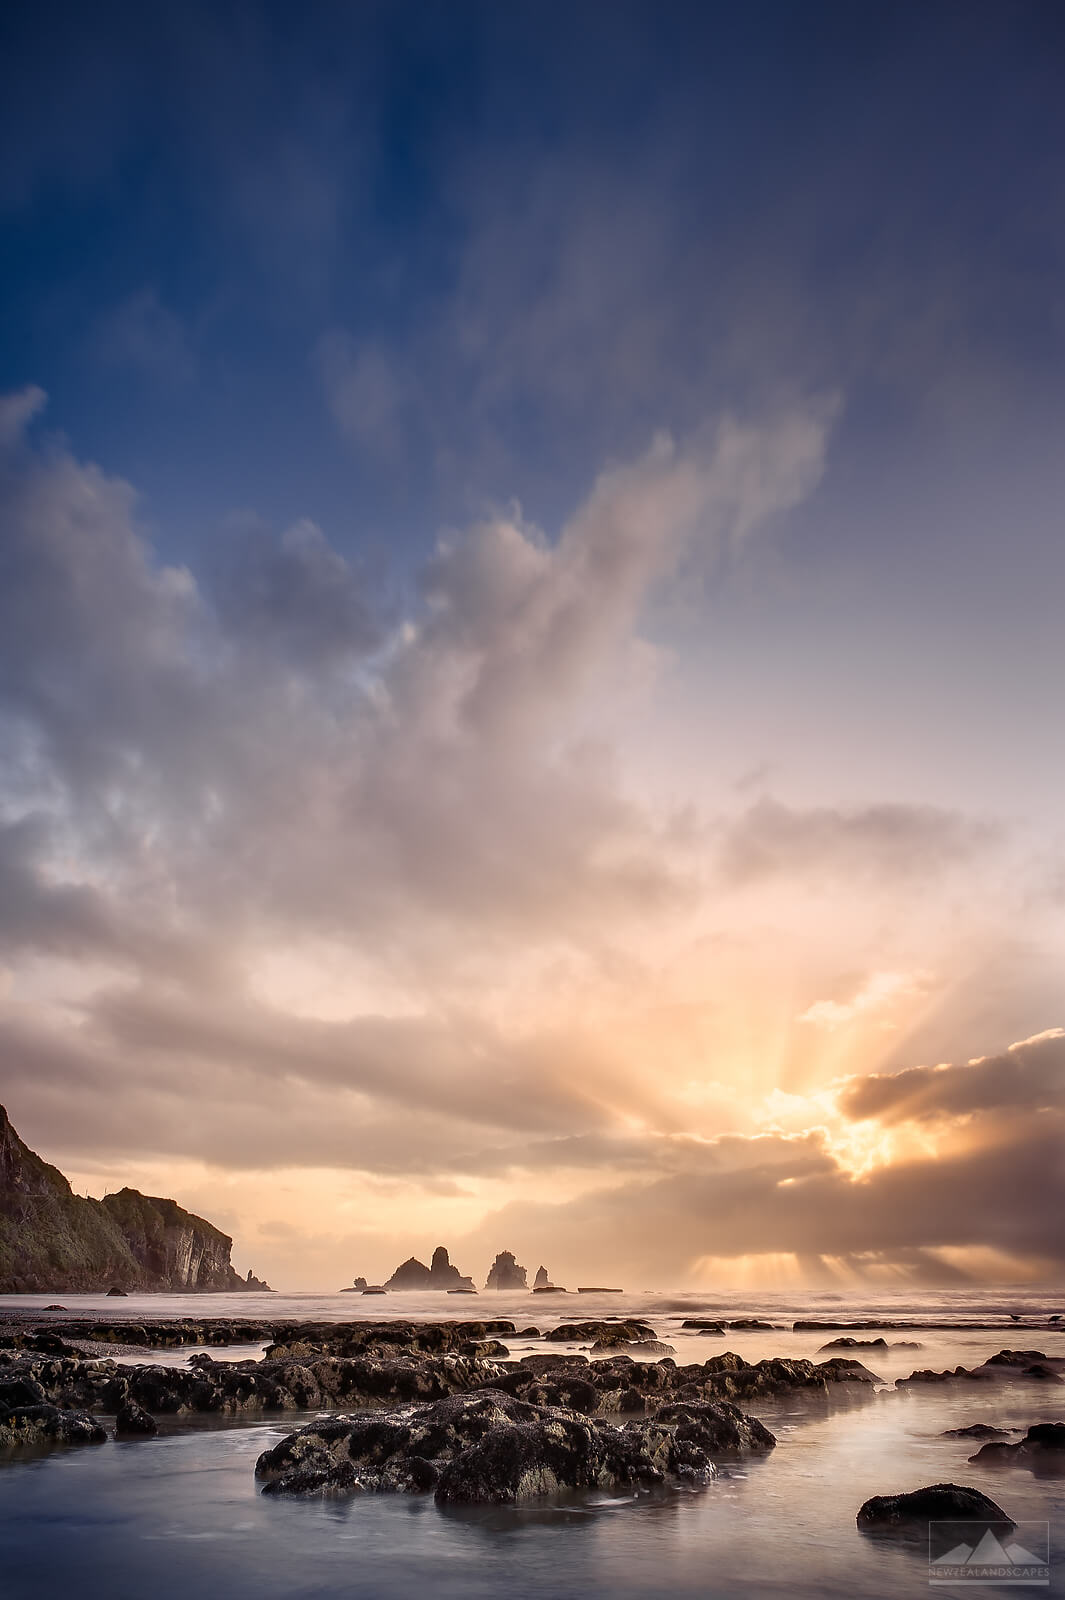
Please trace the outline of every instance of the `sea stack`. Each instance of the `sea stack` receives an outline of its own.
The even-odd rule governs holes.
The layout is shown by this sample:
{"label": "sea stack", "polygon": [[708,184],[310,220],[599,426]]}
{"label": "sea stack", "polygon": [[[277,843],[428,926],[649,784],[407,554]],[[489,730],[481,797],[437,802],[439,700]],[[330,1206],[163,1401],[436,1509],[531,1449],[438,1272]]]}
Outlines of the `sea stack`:
{"label": "sea stack", "polygon": [[512,1252],[502,1250],[496,1257],[490,1270],[486,1283],[486,1289],[507,1290],[528,1290],[527,1280],[526,1269],[517,1263]]}
{"label": "sea stack", "polygon": [[385,1289],[405,1291],[417,1290],[444,1291],[456,1289],[474,1289],[473,1280],[462,1274],[451,1264],[447,1249],[441,1245],[434,1250],[430,1267],[413,1257],[400,1265],[385,1284]]}

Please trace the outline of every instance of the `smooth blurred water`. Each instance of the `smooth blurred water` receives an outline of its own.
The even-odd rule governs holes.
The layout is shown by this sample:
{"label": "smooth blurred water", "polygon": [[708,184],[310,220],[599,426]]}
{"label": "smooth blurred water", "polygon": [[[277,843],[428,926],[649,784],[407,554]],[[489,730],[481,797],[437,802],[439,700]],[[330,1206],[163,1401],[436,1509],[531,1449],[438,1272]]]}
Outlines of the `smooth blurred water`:
{"label": "smooth blurred water", "polygon": [[[304,1419],[293,1416],[261,1422],[169,1422],[156,1439],[54,1452],[0,1468],[0,1598],[32,1600],[75,1594],[88,1600],[215,1600],[289,1600],[345,1596],[398,1600],[417,1595],[525,1600],[695,1595],[724,1600],[743,1595],[838,1600],[860,1595],[894,1600],[928,1591],[924,1549],[871,1540],[857,1533],[854,1514],[867,1496],[948,1480],[981,1487],[1016,1520],[1049,1520],[1052,1529],[1052,1593],[1065,1594],[1065,1480],[967,1464],[974,1442],[941,1438],[943,1430],[978,1421],[1023,1428],[1036,1421],[1065,1420],[1065,1387],[1015,1378],[996,1384],[884,1390],[860,1400],[761,1403],[752,1407],[778,1435],[778,1448],[765,1460],[727,1468],[705,1492],[579,1498],[526,1511],[441,1512],[430,1498],[367,1495],[344,1501],[292,1501],[260,1497],[252,1472],[257,1454]],[[99,1302],[109,1314],[324,1316],[474,1316],[483,1307],[542,1328],[560,1319],[562,1306],[526,1296],[511,1310],[507,1297],[344,1297],[314,1297],[255,1297]],[[973,1366],[1007,1344],[1065,1356],[1065,1332],[1020,1328],[1009,1338],[998,1332],[923,1332],[921,1350],[858,1353],[885,1380],[919,1367]],[[750,1359],[769,1354],[813,1354],[832,1334],[728,1333],[725,1337],[679,1334],[680,1311],[656,1309],[650,1319],[683,1361],[732,1347]],[[747,1297],[730,1312],[780,1320],[832,1314],[824,1302]],[[886,1314],[929,1319],[951,1306],[958,1320],[973,1320],[975,1297],[912,1296]],[[570,1296],[564,1313],[591,1314],[587,1296]],[[612,1313],[636,1311],[635,1297],[610,1297]],[[862,1314],[856,1303],[832,1303],[842,1320]],[[72,1316],[87,1309],[84,1298],[63,1296]],[[508,1340],[517,1353],[544,1345]],[[165,1353],[176,1365],[189,1352]]]}

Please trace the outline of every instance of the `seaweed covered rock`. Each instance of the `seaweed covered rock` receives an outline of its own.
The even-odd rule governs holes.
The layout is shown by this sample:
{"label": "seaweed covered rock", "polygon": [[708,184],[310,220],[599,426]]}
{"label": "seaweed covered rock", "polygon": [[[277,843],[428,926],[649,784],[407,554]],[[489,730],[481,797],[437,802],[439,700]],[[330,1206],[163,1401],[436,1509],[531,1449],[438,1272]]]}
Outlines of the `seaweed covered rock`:
{"label": "seaweed covered rock", "polygon": [[579,1342],[605,1340],[615,1344],[656,1340],[655,1329],[647,1323],[635,1320],[615,1321],[597,1320],[563,1324],[546,1332],[543,1337],[548,1341]]}
{"label": "seaweed covered rock", "polygon": [[744,1413],[728,1402],[711,1402],[701,1404],[681,1403],[664,1405],[654,1413],[654,1422],[672,1425],[677,1440],[689,1440],[714,1457],[724,1454],[766,1454],[776,1446],[776,1438],[761,1421]]}
{"label": "seaweed covered rock", "polygon": [[520,1504],[563,1489],[610,1488],[628,1484],[707,1483],[715,1472],[712,1457],[720,1421],[754,1437],[757,1425],[747,1418],[703,1419],[686,1414],[675,1419],[675,1425],[656,1419],[613,1426],[565,1408],[532,1405],[498,1390],[447,1398],[401,1416],[333,1418],[316,1422],[291,1435],[259,1458],[255,1472],[272,1494],[345,1494],[360,1490],[418,1492],[433,1489],[439,1504]]}
{"label": "seaweed covered rock", "polygon": [[152,1416],[134,1401],[127,1401],[117,1412],[115,1433],[117,1438],[151,1437],[158,1433],[158,1425]]}
{"label": "seaweed covered rock", "polygon": [[0,1414],[0,1448],[9,1449],[24,1446],[93,1443],[105,1442],[105,1430],[91,1417],[83,1413],[64,1409],[48,1403],[16,1407]]}

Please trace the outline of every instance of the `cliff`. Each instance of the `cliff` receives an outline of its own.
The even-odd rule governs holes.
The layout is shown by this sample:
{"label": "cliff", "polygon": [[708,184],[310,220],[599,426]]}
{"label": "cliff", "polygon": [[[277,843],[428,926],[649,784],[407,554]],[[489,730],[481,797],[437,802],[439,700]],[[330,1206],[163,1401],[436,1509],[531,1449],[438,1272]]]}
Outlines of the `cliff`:
{"label": "cliff", "polygon": [[172,1200],[145,1196],[128,1187],[99,1201],[76,1196],[62,1172],[45,1162],[22,1141],[0,1105],[0,1293],[98,1290],[114,1284],[128,1290],[192,1291],[264,1289],[268,1286],[253,1278],[242,1279],[230,1263],[231,1239],[205,1220],[186,1211]]}

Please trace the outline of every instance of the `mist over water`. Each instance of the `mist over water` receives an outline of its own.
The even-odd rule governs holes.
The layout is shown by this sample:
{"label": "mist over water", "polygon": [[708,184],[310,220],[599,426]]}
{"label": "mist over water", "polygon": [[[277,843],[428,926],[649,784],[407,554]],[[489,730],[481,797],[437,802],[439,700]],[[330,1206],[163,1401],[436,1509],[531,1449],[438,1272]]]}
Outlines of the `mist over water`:
{"label": "mist over water", "polygon": [[[164,1419],[156,1439],[54,1452],[0,1466],[0,1536],[5,1554],[3,1594],[18,1600],[73,1593],[95,1600],[187,1600],[190,1594],[260,1600],[345,1596],[400,1600],[424,1591],[443,1597],[548,1597],[698,1595],[725,1600],[741,1595],[897,1599],[926,1591],[927,1561],[923,1545],[870,1540],[855,1529],[856,1510],[867,1497],[949,1480],[979,1487],[1018,1521],[1050,1521],[1052,1593],[1065,1593],[1065,1479],[969,1464],[974,1441],[942,1438],[944,1431],[979,1421],[1016,1429],[1065,1417],[1061,1387],[1022,1379],[894,1390],[893,1381],[919,1367],[975,1366],[1002,1348],[1029,1348],[1065,1357],[1065,1331],[1045,1326],[1060,1302],[1052,1291],[952,1290],[921,1294],[911,1290],[842,1296],[825,1294],[554,1296],[332,1295],[61,1297],[69,1313],[135,1321],[144,1316],[338,1320],[509,1317],[519,1327],[544,1329],[581,1316],[644,1315],[683,1364],[731,1349],[751,1361],[770,1355],[815,1356],[835,1333],[791,1330],[793,1320],[945,1322],[942,1328],[854,1331],[856,1339],[886,1338],[889,1349],[853,1352],[886,1382],[876,1392],[753,1402],[750,1408],[777,1434],[778,1446],[767,1459],[723,1465],[706,1490],[613,1495],[569,1495],[530,1509],[440,1510],[430,1498],[366,1495],[331,1501],[262,1498],[253,1475],[257,1455],[310,1417],[293,1414],[261,1420]],[[718,1335],[681,1329],[685,1316],[759,1317],[776,1327]],[[506,1337],[514,1356],[545,1347],[536,1339]],[[257,1345],[211,1350],[221,1360],[259,1353]],[[152,1352],[153,1359],[180,1366],[192,1350]],[[35,1310],[42,1296],[0,1302],[0,1309]],[[891,1348],[912,1339],[922,1348]]]}

